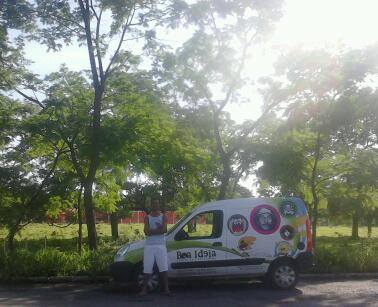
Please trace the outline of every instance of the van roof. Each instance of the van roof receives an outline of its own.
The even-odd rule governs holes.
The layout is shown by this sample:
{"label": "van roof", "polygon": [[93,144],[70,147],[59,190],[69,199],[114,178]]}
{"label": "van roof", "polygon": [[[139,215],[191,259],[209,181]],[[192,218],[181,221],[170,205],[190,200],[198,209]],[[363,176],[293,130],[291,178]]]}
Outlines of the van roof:
{"label": "van roof", "polygon": [[206,203],[196,208],[199,209],[212,209],[216,207],[223,206],[244,206],[246,205],[251,206],[255,206],[264,203],[272,203],[273,200],[290,200],[298,202],[303,203],[301,202],[303,201],[296,197],[277,197],[273,198],[246,198],[232,199],[222,200]]}

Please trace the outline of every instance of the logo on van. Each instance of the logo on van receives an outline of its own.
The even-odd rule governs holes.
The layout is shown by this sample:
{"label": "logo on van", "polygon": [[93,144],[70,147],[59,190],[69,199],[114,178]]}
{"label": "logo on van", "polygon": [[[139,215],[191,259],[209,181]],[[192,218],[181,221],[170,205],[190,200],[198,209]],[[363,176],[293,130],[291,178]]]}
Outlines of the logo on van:
{"label": "logo on van", "polygon": [[275,251],[276,256],[284,256],[289,255],[292,251],[292,247],[288,242],[282,241],[283,242],[279,242],[276,246]]}
{"label": "logo on van", "polygon": [[287,240],[289,241],[293,239],[296,231],[295,230],[291,225],[283,225],[280,230],[280,234],[282,239]]}
{"label": "logo on van", "polygon": [[296,204],[291,201],[285,200],[279,205],[279,209],[282,215],[283,216],[287,218],[293,217],[296,216],[297,212],[297,208]]}
{"label": "logo on van", "polygon": [[261,234],[271,234],[277,231],[278,227],[279,229],[281,219],[278,210],[271,206],[266,204],[263,204],[258,206],[253,209],[250,216],[250,220],[251,224],[255,231]]}
{"label": "logo on van", "polygon": [[238,248],[243,251],[248,250],[252,248],[252,246],[256,240],[256,237],[250,236],[245,236],[247,237],[242,237],[238,242]]}
{"label": "logo on van", "polygon": [[227,223],[229,231],[233,234],[237,236],[239,236],[243,234],[247,231],[248,227],[248,222],[246,218],[242,215],[238,214],[234,215],[233,215],[229,218]]}
{"label": "logo on van", "polygon": [[178,251],[176,252],[177,260],[182,260],[195,258],[193,259],[201,259],[216,258],[216,252],[215,250],[205,249],[198,249],[200,250],[195,250],[194,249],[194,254],[192,254],[193,251]]}

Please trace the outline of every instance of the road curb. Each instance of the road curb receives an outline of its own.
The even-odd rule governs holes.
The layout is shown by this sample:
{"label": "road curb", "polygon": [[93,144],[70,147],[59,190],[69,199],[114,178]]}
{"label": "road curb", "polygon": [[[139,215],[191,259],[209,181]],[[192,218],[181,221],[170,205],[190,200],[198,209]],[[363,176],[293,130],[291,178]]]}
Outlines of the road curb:
{"label": "road curb", "polygon": [[362,279],[369,278],[378,279],[378,273],[326,273],[324,274],[302,274],[300,275],[300,279],[310,280],[325,279],[339,279],[337,280],[346,279]]}
{"label": "road curb", "polygon": [[78,283],[91,283],[104,282],[108,282],[112,279],[111,278],[110,276],[53,276],[49,277],[28,277],[12,278],[5,280],[0,280],[0,283],[36,283],[67,283],[71,282]]}
{"label": "road curb", "polygon": [[[44,277],[33,277],[17,278],[13,278],[6,280],[0,280],[0,283],[64,283],[92,283],[109,282],[112,280],[111,276],[104,275],[102,276],[66,276]],[[329,274],[301,274],[299,279],[306,280],[323,280],[325,279],[334,280],[365,279],[378,279],[378,273],[333,273]]]}

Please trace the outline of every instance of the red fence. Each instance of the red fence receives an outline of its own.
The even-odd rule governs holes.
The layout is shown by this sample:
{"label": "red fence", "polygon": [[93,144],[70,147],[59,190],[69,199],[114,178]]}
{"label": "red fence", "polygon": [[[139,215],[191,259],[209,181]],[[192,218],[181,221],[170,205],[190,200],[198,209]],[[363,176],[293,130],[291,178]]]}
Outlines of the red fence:
{"label": "red fence", "polygon": [[[119,223],[125,224],[136,223],[142,223],[144,222],[144,218],[147,214],[143,211],[132,211],[130,216],[126,217],[120,218]],[[110,223],[110,214],[108,214],[100,212],[95,212],[95,216],[96,222],[109,223]],[[175,224],[177,220],[177,216],[175,212],[173,211],[167,211],[166,214],[168,222],[168,224]],[[68,219],[69,221],[69,215],[73,215],[68,212],[61,212],[56,222],[63,223],[67,222]]]}
{"label": "red fence", "polygon": [[[120,221],[120,223],[124,224],[135,223],[143,223],[146,213],[143,211],[133,211],[130,217],[121,218]],[[173,211],[168,211],[166,212],[167,220],[168,224],[175,224],[177,220],[177,217],[175,212]]]}

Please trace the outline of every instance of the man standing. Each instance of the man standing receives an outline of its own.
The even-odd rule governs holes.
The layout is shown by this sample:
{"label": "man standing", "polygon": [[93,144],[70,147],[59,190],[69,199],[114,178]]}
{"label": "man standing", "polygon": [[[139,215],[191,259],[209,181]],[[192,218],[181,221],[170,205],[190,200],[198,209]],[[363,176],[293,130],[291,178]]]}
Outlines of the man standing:
{"label": "man standing", "polygon": [[155,198],[151,200],[151,213],[145,217],[144,224],[144,231],[146,238],[144,250],[144,258],[143,262],[144,270],[144,280],[142,289],[139,295],[146,295],[149,280],[152,274],[155,261],[158,267],[163,285],[165,294],[171,295],[168,284],[168,263],[165,236],[164,234],[167,232],[167,220],[165,215],[160,210],[159,200]]}

